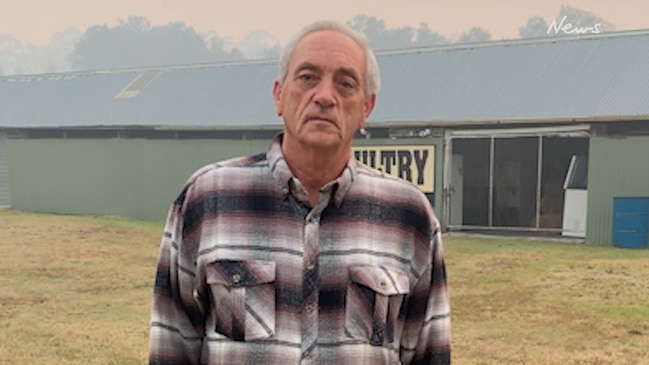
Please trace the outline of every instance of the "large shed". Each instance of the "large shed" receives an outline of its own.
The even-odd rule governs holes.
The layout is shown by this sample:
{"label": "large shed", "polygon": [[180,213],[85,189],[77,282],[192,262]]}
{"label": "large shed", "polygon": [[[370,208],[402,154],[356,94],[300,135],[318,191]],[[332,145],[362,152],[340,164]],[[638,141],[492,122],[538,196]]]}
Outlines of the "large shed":
{"label": "large shed", "polygon": [[[612,244],[615,198],[649,198],[649,105],[648,30],[583,36],[494,42],[381,52],[378,56],[383,85],[366,130],[355,139],[356,158],[416,183],[428,195],[446,230],[511,231],[580,237],[591,243]],[[273,135],[282,130],[281,120],[274,114],[271,87],[278,71],[275,60],[156,68],[0,77],[0,204],[10,204],[14,209],[77,214],[112,214],[151,220],[163,219],[168,206],[189,174],[201,165],[239,155],[264,151]]]}

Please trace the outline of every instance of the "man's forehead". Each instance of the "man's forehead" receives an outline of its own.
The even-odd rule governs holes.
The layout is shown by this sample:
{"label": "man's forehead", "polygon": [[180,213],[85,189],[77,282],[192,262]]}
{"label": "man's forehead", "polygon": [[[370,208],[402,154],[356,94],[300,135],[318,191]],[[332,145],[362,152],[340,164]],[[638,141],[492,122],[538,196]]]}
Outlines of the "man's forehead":
{"label": "man's forehead", "polygon": [[[290,58],[289,62],[294,70],[301,69],[318,69],[323,68],[325,62],[327,67],[331,67],[336,61],[335,53],[338,51],[344,52],[344,57],[340,58],[340,64],[334,67],[346,72],[351,70],[360,73],[365,67],[365,53],[362,47],[350,36],[340,31],[336,30],[325,29],[312,32],[304,36],[296,45]],[[318,57],[318,52],[332,52],[325,58]]]}

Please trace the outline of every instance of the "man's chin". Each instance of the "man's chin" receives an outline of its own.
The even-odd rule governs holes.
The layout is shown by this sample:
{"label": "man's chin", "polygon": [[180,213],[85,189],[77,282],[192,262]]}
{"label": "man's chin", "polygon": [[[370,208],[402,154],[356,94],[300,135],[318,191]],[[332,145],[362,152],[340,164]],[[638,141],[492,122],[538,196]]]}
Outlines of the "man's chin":
{"label": "man's chin", "polygon": [[335,133],[327,132],[312,132],[305,136],[301,140],[302,144],[313,148],[317,148],[328,149],[340,147],[342,145],[342,141],[339,135]]}

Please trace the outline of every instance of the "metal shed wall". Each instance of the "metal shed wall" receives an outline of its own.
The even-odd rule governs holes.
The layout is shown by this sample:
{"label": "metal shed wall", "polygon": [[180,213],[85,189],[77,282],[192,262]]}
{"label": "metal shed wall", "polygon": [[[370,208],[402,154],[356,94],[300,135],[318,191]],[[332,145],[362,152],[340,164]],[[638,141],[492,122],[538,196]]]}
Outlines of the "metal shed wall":
{"label": "metal shed wall", "polygon": [[6,134],[0,132],[0,206],[9,206],[11,201],[10,196],[9,173],[8,143],[8,140]]}
{"label": "metal shed wall", "polygon": [[186,180],[196,169],[207,164],[233,157],[266,151],[270,141],[213,140],[165,140],[117,139],[10,139],[9,143],[12,171],[10,182],[12,187],[12,208],[19,210],[68,214],[99,215],[113,215],[146,220],[158,221],[164,219],[172,202],[177,196]]}
{"label": "metal shed wall", "polygon": [[615,138],[591,137],[590,148],[588,186],[588,205],[586,235],[587,242],[598,244],[612,244],[613,201],[615,197],[649,197],[649,164],[646,159],[649,154],[649,137],[641,136]]}
{"label": "metal shed wall", "polygon": [[[12,175],[11,175],[13,207],[18,210],[70,214],[97,215],[115,215],[132,218],[156,221],[164,219],[172,202],[189,176],[201,166],[233,157],[253,154],[266,151],[271,140],[155,140],[133,139],[13,139],[8,141],[11,153]],[[414,138],[397,140],[383,139],[355,140],[355,146],[425,145],[435,147],[434,171],[434,205],[441,216],[442,186],[443,142],[441,138]]]}

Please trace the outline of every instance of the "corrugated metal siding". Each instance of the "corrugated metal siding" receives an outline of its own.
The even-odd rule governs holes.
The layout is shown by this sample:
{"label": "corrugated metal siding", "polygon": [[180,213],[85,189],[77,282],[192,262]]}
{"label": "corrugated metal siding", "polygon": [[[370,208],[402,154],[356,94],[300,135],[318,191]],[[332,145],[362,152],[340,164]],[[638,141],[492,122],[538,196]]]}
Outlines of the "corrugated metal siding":
{"label": "corrugated metal siding", "polygon": [[275,113],[272,91],[272,84],[277,74],[277,64],[245,64],[226,67],[198,68],[163,72],[133,100],[122,102],[116,102],[111,106],[113,122],[127,121],[127,124],[146,125],[156,124],[164,126],[201,127],[247,127],[267,125],[282,126],[282,121]]}
{"label": "corrugated metal siding", "polygon": [[649,69],[639,61],[649,56],[649,34],[620,37],[549,41],[523,44],[496,44],[474,48],[428,51],[407,54],[385,55],[380,57],[385,86],[372,121],[473,121],[554,119],[649,115],[649,106],[645,101],[649,95],[646,85],[649,80]]}
{"label": "corrugated metal siding", "polygon": [[162,220],[190,174],[203,165],[237,156],[253,154],[266,151],[270,142],[265,140],[218,140],[212,139],[192,140],[86,139],[12,139],[9,144],[11,156],[12,207],[18,210],[59,213],[63,214],[112,215],[149,220]]}
{"label": "corrugated metal siding", "polygon": [[612,236],[613,202],[614,197],[649,197],[649,165],[646,160],[649,155],[649,137],[605,138],[593,137],[590,144],[587,231],[586,238],[588,242],[600,244],[612,244]]}
{"label": "corrugated metal siding", "polygon": [[7,137],[5,133],[0,133],[0,206],[10,206],[10,196],[9,173],[9,161],[8,154]]}
{"label": "corrugated metal siding", "polygon": [[112,113],[110,106],[115,95],[132,81],[140,72],[133,72],[56,75],[24,77],[10,77],[0,78],[0,126],[15,127],[20,128],[89,125],[97,126],[108,125],[115,122],[111,117]]}
{"label": "corrugated metal siding", "polygon": [[[190,174],[203,165],[237,156],[248,155],[266,151],[271,140],[218,140],[212,139],[190,140],[86,139],[12,139],[10,144],[12,168],[12,206],[18,210],[61,213],[66,214],[113,215],[149,220],[163,220],[171,203]],[[380,139],[356,140],[354,145],[435,145],[435,206],[441,220],[442,188],[443,140],[431,137],[402,140]],[[48,178],[43,178],[45,172]]]}
{"label": "corrugated metal siding", "polygon": [[141,72],[136,70],[80,74],[15,77],[0,78],[0,127],[30,128],[37,127],[113,127],[117,126],[174,127],[186,128],[197,127],[250,127],[263,125],[282,126],[281,119],[275,115],[272,94],[272,85],[277,73],[277,65],[273,63],[259,64],[240,64],[228,66],[206,66],[162,70],[158,77],[145,87],[133,99],[115,100],[115,96],[139,77]]}
{"label": "corrugated metal siding", "polygon": [[[629,33],[614,33],[596,36],[501,42],[382,53],[377,56],[383,81],[378,103],[368,122],[370,126],[375,123],[404,123],[431,122],[441,125],[470,121],[479,122],[489,121],[609,118],[613,120],[621,118],[649,117],[649,68],[645,65],[649,56],[649,31]],[[281,119],[275,116],[271,89],[278,70],[275,62],[246,62],[248,63],[204,65],[161,69],[159,75],[134,98],[125,100],[114,100],[115,96],[141,74],[140,70],[0,78],[0,127],[124,126],[179,127],[240,127],[281,126]]]}

